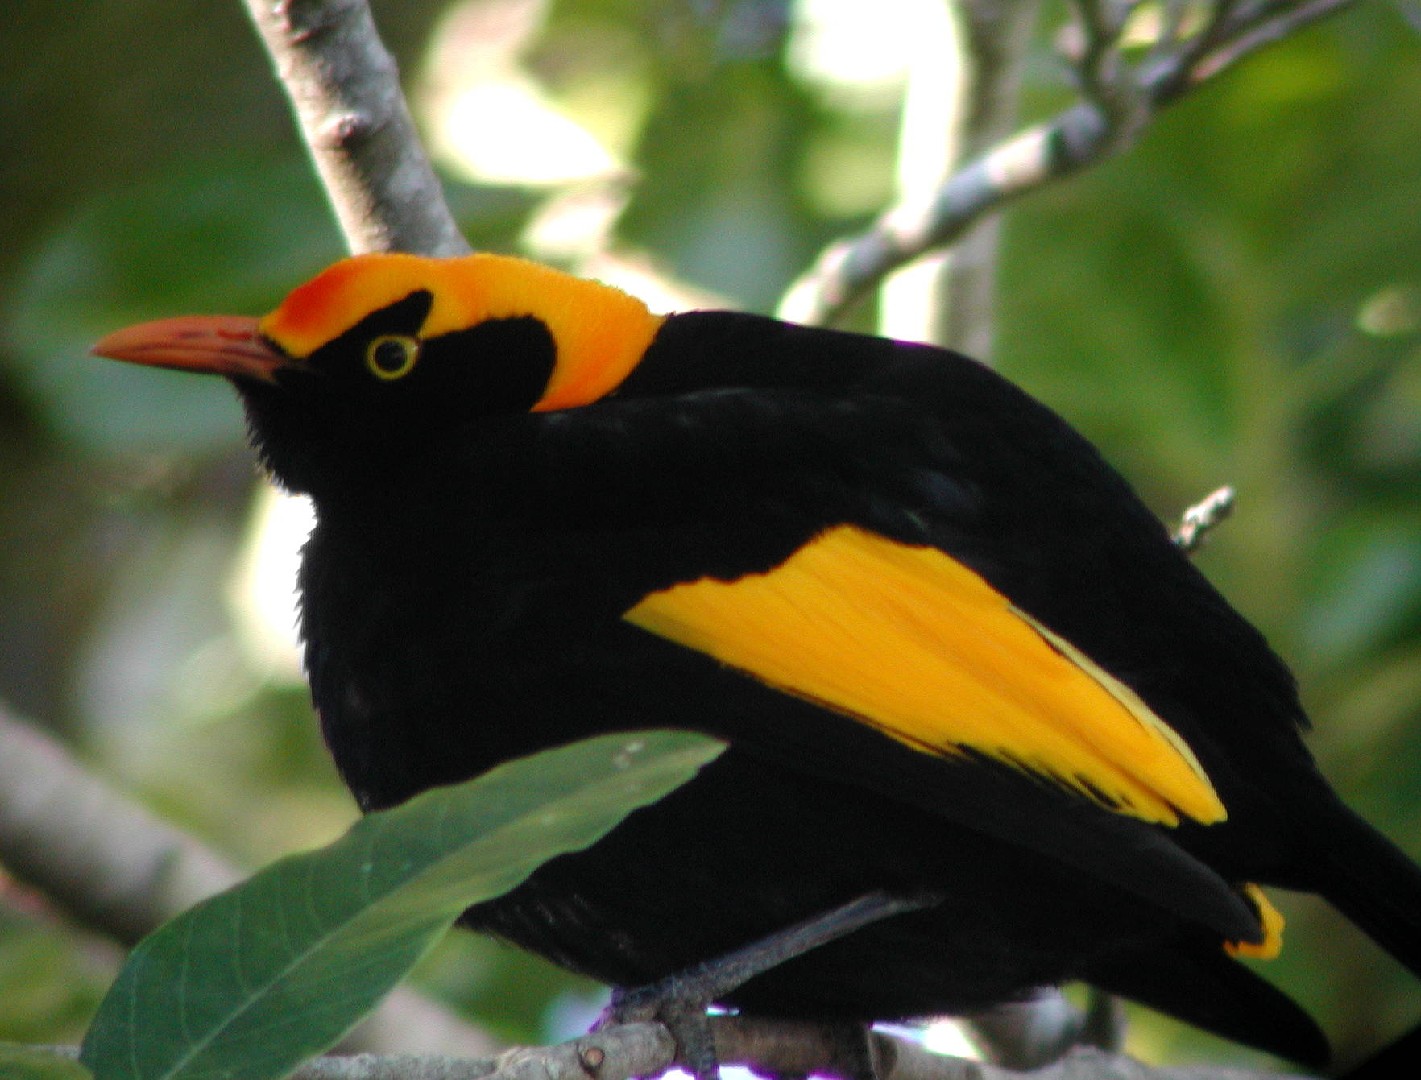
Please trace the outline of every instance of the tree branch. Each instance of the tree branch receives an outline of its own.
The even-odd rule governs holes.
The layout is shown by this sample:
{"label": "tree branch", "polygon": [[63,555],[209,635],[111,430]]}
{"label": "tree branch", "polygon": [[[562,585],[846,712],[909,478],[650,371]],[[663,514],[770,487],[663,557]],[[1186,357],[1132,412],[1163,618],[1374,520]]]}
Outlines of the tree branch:
{"label": "tree branch", "polygon": [[[0,708],[0,863],[82,926],[129,947],[163,922],[241,879],[242,871],[192,837],[165,822],[81,766],[59,743]],[[451,1053],[488,1054],[494,1043],[448,1010],[406,988],[393,993],[347,1042],[349,1048],[391,1050],[440,1047]]]}
{"label": "tree branch", "polygon": [[193,839],[164,822],[81,767],[57,742],[0,709],[0,862],[82,924],[128,947],[168,918],[240,880],[241,872]]}
{"label": "tree branch", "polygon": [[[675,1065],[673,1040],[662,1025],[653,1022],[617,1025],[555,1046],[512,1049],[494,1059],[464,1060],[428,1055],[325,1057],[306,1064],[290,1075],[292,1080],[621,1080],[660,1075]],[[1211,1067],[1150,1067],[1124,1056],[1081,1047],[1047,1067],[1024,1073],[928,1051],[919,1044],[874,1031],[870,1047],[878,1080],[1079,1080],[1259,1080],[1259,1074],[1239,1069]],[[723,1064],[747,1066],[764,1076],[848,1075],[854,1063],[833,1031],[816,1025],[721,1016],[712,1019],[717,1051]],[[1270,1080],[1302,1080],[1285,1074],[1269,1074]],[[54,1048],[57,1053],[73,1057],[73,1048]]]}
{"label": "tree branch", "polygon": [[[1031,0],[957,0],[970,70],[960,143],[960,162],[975,156],[1007,136],[1018,124],[1021,84],[1039,4]],[[1000,233],[998,220],[990,217],[968,231],[951,251],[941,288],[943,308],[939,313],[939,331],[932,340],[989,363],[992,356],[995,324],[995,297]]]}
{"label": "tree branch", "polygon": [[447,208],[441,187],[420,142],[399,85],[396,64],[380,40],[365,0],[244,0],[274,63],[280,80],[291,98],[300,131],[352,252],[399,250],[429,255],[459,255],[470,250]]}
{"label": "tree branch", "polygon": [[780,316],[808,323],[832,323],[888,273],[932,249],[953,243],[981,218],[1011,201],[1115,155],[1134,142],[1164,109],[1257,50],[1346,7],[1355,0],[1257,0],[1253,3],[1216,0],[1208,23],[1192,37],[1181,36],[1187,21],[1177,12],[1162,19],[1160,38],[1140,63],[1129,65],[1120,47],[1121,6],[1108,0],[1078,0],[1072,47],[1067,50],[1083,99],[1047,122],[1022,131],[970,161],[945,181],[932,198],[921,204],[902,204],[887,211],[862,235],[832,244],[790,289],[780,309]]}
{"label": "tree branch", "polygon": [[[927,40],[914,46],[900,123],[898,172],[903,201],[930,196],[942,179],[1016,128],[1020,82],[1038,9],[1037,0],[960,0],[947,6],[951,23],[942,42]],[[880,334],[936,343],[988,361],[991,353],[998,238],[997,222],[989,217],[967,232],[951,251],[885,283],[878,319]]]}

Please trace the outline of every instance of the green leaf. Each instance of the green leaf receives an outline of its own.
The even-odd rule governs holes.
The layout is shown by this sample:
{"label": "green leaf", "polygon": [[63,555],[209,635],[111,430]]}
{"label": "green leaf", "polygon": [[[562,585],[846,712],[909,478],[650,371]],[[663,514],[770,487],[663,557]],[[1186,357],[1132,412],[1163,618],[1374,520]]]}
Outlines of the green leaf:
{"label": "green leaf", "polygon": [[92,1075],[88,1069],[78,1062],[38,1048],[9,1043],[0,1043],[0,1075],[9,1080],[91,1080]]}
{"label": "green leaf", "polygon": [[100,1080],[192,1080],[199,1077],[244,1080],[281,1077],[305,1059],[329,1047],[399,981],[468,905],[495,897],[513,888],[545,860],[594,842],[631,811],[682,784],[721,750],[718,743],[687,733],[653,732],[600,737],[503,766],[472,782],[425,793],[396,809],[369,815],[328,848],[280,860],[242,884],[195,907],[162,927],[138,945],[103,1003],[82,1047],[81,1058]]}

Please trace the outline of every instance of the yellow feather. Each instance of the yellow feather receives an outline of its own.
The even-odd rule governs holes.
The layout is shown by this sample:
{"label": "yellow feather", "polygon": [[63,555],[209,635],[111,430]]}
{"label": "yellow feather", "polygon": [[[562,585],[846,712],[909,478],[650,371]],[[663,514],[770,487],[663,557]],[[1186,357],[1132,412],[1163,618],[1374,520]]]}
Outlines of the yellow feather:
{"label": "yellow feather", "polygon": [[917,749],[951,756],[970,748],[1056,782],[1121,813],[1172,826],[1184,816],[1205,824],[1223,820],[1227,814],[1206,774],[1184,740],[1127,688],[1068,643],[1019,611],[980,576],[935,548],[906,546],[854,527],[839,526],[826,531],[771,571],[730,582],[702,579],[650,594],[623,616],[631,623],[746,672],[773,686],[848,714]]}

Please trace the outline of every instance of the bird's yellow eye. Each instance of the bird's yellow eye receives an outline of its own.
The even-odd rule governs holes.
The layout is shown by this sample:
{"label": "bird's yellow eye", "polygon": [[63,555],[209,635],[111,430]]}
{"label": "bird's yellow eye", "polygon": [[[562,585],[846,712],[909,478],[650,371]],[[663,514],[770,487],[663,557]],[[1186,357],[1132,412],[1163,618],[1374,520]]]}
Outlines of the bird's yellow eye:
{"label": "bird's yellow eye", "polygon": [[379,379],[389,381],[400,379],[412,370],[418,358],[420,343],[417,338],[403,335],[382,335],[371,340],[366,348],[365,359],[368,370]]}

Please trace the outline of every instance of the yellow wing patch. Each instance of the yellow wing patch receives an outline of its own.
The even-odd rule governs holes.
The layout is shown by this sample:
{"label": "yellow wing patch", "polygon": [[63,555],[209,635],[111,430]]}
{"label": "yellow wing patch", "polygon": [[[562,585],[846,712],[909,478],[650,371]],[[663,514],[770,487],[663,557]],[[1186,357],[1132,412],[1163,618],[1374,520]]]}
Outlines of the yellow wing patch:
{"label": "yellow wing patch", "polygon": [[844,712],[919,750],[955,756],[968,748],[1055,781],[1115,811],[1171,826],[1185,816],[1201,823],[1221,822],[1227,813],[1202,767],[1183,740],[1133,692],[1068,643],[1019,611],[977,574],[935,548],[903,545],[850,525],[828,529],[771,571],[727,582],[706,578],[649,594],[623,616],[635,625],[755,676],[771,686]]}

